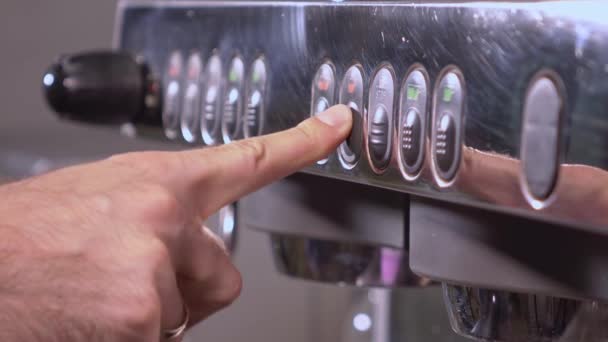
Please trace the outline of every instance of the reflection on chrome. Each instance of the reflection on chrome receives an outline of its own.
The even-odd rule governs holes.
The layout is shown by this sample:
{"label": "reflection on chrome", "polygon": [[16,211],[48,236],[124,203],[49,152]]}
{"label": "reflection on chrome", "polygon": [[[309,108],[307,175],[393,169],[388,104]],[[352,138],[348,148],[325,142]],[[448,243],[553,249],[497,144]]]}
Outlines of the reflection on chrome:
{"label": "reflection on chrome", "polygon": [[235,252],[238,231],[237,204],[234,203],[224,207],[217,213],[211,216],[205,223],[208,228],[224,243],[227,251],[231,254]]}
{"label": "reflection on chrome", "polygon": [[362,244],[350,242],[339,242],[276,234],[272,234],[271,238],[273,255],[275,264],[279,271],[287,275],[298,278],[342,285],[351,285],[363,287],[389,287],[412,286],[426,286],[431,284],[430,280],[414,274],[409,267],[408,252],[394,248]]}
{"label": "reflection on chrome", "polygon": [[355,315],[353,319],[353,326],[356,330],[361,332],[365,332],[371,329],[373,323],[371,317],[366,313],[364,313],[360,312]]}
{"label": "reflection on chrome", "polygon": [[536,199],[527,198],[521,188],[522,181],[521,161],[512,157],[465,147],[463,151],[463,164],[456,187],[462,192],[474,198],[504,207],[523,209],[531,207],[546,213],[554,220],[565,220],[578,224],[589,224],[604,228],[608,222],[608,216],[604,215],[608,205],[608,196],[605,195],[608,182],[608,172],[600,168],[584,165],[562,163],[559,167],[557,180],[552,195],[540,205],[536,204]]}
{"label": "reflection on chrome", "polygon": [[237,223],[236,208],[238,204],[234,203],[229,205],[222,208],[219,213],[219,222],[218,226],[217,233],[224,243],[227,249],[231,253],[233,253],[236,246],[237,227]]}
{"label": "reflection on chrome", "polygon": [[543,295],[516,293],[499,290],[485,289],[457,285],[443,284],[444,299],[452,327],[457,333],[470,338],[485,341],[543,341],[576,342],[606,341],[608,337],[608,308],[606,304],[593,301],[580,301]]}

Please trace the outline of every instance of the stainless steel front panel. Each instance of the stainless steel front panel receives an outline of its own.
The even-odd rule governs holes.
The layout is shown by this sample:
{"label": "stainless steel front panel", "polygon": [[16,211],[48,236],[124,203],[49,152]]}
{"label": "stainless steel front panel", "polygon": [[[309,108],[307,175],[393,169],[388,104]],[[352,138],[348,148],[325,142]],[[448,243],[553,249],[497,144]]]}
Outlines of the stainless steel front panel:
{"label": "stainless steel front panel", "polygon": [[[457,169],[448,181],[434,168],[431,153],[426,153],[419,177],[404,177],[400,169],[398,154],[394,148],[387,168],[380,175],[372,171],[368,153],[350,170],[333,154],[326,164],[310,166],[306,172],[428,197],[601,232],[607,227],[608,155],[608,22],[601,14],[608,12],[608,3],[601,1],[489,2],[441,4],[431,3],[239,2],[124,2],[120,8],[116,46],[144,55],[156,73],[162,74],[171,52],[180,50],[183,55],[196,48],[206,61],[215,50],[226,63],[236,54],[242,57],[247,69],[258,56],[263,55],[268,65],[268,90],[266,94],[263,134],[290,128],[309,116],[312,81],[318,67],[324,60],[332,60],[338,81],[353,63],[360,64],[367,82],[382,63],[390,64],[395,72],[395,84],[401,85],[409,69],[416,64],[428,70],[429,86],[436,85],[441,71],[452,64],[461,74],[463,89],[462,127],[457,128],[463,144],[455,147]],[[555,183],[550,194],[537,205],[527,197],[523,185],[522,145],[527,131],[523,129],[525,95],[533,79],[540,70],[548,70],[563,81],[563,116],[558,128],[558,151]],[[141,127],[140,134],[160,137],[161,128]],[[397,147],[399,125],[391,124],[390,138]],[[425,127],[425,150],[430,151],[431,125]],[[369,121],[368,107],[360,110]],[[537,162],[544,165],[546,158],[538,158]]]}

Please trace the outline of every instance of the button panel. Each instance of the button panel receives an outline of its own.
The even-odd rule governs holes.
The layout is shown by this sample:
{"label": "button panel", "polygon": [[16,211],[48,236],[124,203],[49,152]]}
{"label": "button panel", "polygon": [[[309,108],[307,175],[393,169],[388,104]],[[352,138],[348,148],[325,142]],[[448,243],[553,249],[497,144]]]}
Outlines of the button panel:
{"label": "button panel", "polygon": [[242,135],[241,131],[243,104],[244,67],[244,62],[240,56],[236,56],[232,60],[229,66],[225,81],[222,120],[222,136],[225,143],[229,143],[235,140],[240,139]]}
{"label": "button panel", "polygon": [[182,106],[181,125],[181,131],[183,139],[189,143],[193,143],[197,141],[200,124],[199,123],[199,112],[201,97],[200,81],[203,63],[199,53],[192,53],[188,60],[187,66],[185,92]]}
{"label": "button panel", "polygon": [[353,112],[353,124],[351,133],[346,141],[340,145],[338,155],[343,168],[350,169],[354,168],[359,160],[363,146],[363,124],[364,102],[364,85],[363,70],[361,65],[357,64],[348,68],[341,83],[339,98],[339,102],[349,106]]}
{"label": "button panel", "polygon": [[420,66],[416,66],[407,76],[402,86],[400,96],[400,100],[398,136],[398,146],[400,168],[405,178],[409,180],[413,180],[418,176],[423,164],[425,155],[425,143],[427,128],[428,78],[426,71]]}
{"label": "button panel", "polygon": [[200,129],[203,142],[206,145],[216,145],[220,140],[220,127],[221,117],[220,119],[221,103],[222,64],[220,58],[217,54],[213,54],[210,58],[206,66],[203,79],[204,83],[204,88],[200,121]]}
{"label": "button panel", "polygon": [[[335,95],[336,83],[335,68],[332,63],[326,60],[318,69],[313,79],[311,102],[311,116],[316,115],[326,110],[335,103]],[[327,164],[328,160],[327,158],[318,161],[317,164],[322,165]]]}
{"label": "button panel", "polygon": [[392,147],[393,116],[395,88],[395,77],[391,67],[386,64],[377,71],[372,80],[369,92],[367,145],[372,168],[376,173],[380,173],[386,169],[390,162]]}
{"label": "button panel", "polygon": [[[375,4],[357,3],[346,6],[320,6],[313,3],[245,6],[227,6],[203,3],[126,7],[116,27],[116,49],[137,57],[151,72],[139,87],[146,110],[129,110],[129,126],[122,127],[127,134],[161,140],[168,144],[183,144],[180,124],[188,114],[188,61],[193,51],[201,53],[204,71],[214,53],[221,58],[220,89],[208,92],[219,98],[219,120],[216,143],[223,143],[221,125],[228,71],[232,58],[238,53],[244,64],[240,136],[254,136],[256,113],[263,134],[292,128],[313,113],[340,102],[362,110],[363,130],[357,135],[356,124],[346,142],[316,159],[330,158],[324,166],[310,165],[300,171],[323,177],[380,188],[541,221],[601,228],[603,221],[594,206],[580,207],[584,203],[598,202],[592,183],[576,181],[576,172],[563,172],[579,168],[592,175],[608,171],[606,102],[608,89],[605,48],[608,42],[595,39],[574,56],[571,48],[581,33],[574,29],[584,24],[593,32],[602,32],[602,24],[571,12],[566,15],[522,5],[499,8],[439,5],[433,1],[421,1],[414,12],[409,6],[388,4],[383,12]],[[369,107],[373,77],[384,64],[394,68],[395,98],[393,111]],[[313,77],[325,60],[335,67],[335,92],[333,100],[310,98]],[[554,112],[556,88],[562,108],[557,126],[535,124],[524,118],[535,106],[534,92],[547,92],[543,112]],[[351,67],[360,64],[363,77],[363,104],[344,99],[345,77]],[[266,96],[260,97],[249,86],[253,64],[262,55],[269,75]],[[209,79],[204,72],[201,78],[200,126],[195,144],[204,145],[203,117]],[[428,71],[427,93],[417,90],[408,79],[418,66]],[[183,66],[177,78],[167,77],[172,53],[181,54]],[[589,187],[588,200],[576,201],[573,188],[582,182]],[[350,159],[353,141],[358,138],[363,141],[362,157]],[[462,94],[440,84],[453,75]],[[378,162],[391,142],[390,159],[384,168],[378,168]],[[405,30],[395,30],[395,20],[417,24]],[[334,25],[336,17],[356,19],[352,25]],[[414,102],[415,95],[427,98],[426,111]],[[501,35],[494,34],[504,21],[513,29]],[[542,47],[529,49],[530,37],[539,37]],[[251,20],[245,25],[234,25],[234,19],[244,15]],[[462,103],[454,109],[442,102],[451,98]],[[445,34],[447,20],[453,32],[465,32],[463,36]],[[177,138],[169,119],[178,116]],[[583,6],[591,13],[599,13],[592,3]],[[469,19],[478,17],[500,19],[481,22]],[[144,96],[157,94],[156,106]],[[168,133],[175,141],[165,139],[165,124]],[[488,45],[505,48],[487,50]],[[160,110],[165,109],[163,126]],[[564,39],[540,39],[557,36]],[[541,70],[551,71],[539,76]]]}
{"label": "button panel", "polygon": [[263,128],[263,124],[265,117],[265,103],[267,87],[267,69],[265,61],[263,57],[258,57],[252,64],[247,84],[247,105],[245,123],[243,128],[245,138],[253,137],[262,134]]}
{"label": "button panel", "polygon": [[458,69],[454,67],[447,67],[442,73],[434,91],[431,145],[433,160],[433,169],[436,180],[440,186],[449,186],[454,179],[460,165],[462,142],[463,113],[464,99],[464,88],[462,79],[462,75]]}
{"label": "button panel", "polygon": [[164,93],[163,102],[162,119],[165,136],[170,139],[175,139],[178,135],[178,128],[180,124],[181,98],[182,89],[181,88],[181,80],[183,69],[183,61],[181,52],[176,51],[171,54],[169,58],[165,76],[165,81],[166,87]]}
{"label": "button panel", "polygon": [[521,149],[522,171],[524,190],[526,196],[533,206],[538,208],[542,206],[541,201],[546,200],[551,194],[557,180],[559,165],[559,143],[561,119],[561,114],[564,104],[559,78],[553,72],[545,71],[536,77],[528,89],[525,101],[523,115],[523,127]]}

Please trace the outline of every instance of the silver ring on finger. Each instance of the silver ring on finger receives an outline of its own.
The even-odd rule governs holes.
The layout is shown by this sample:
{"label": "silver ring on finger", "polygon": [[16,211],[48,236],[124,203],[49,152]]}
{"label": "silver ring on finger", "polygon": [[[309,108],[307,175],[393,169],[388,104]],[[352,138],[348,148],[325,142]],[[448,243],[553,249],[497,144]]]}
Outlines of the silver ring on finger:
{"label": "silver ring on finger", "polygon": [[178,327],[174,329],[169,330],[165,330],[162,332],[163,338],[163,342],[180,342],[182,341],[189,323],[189,312],[188,308],[184,305],[184,319],[182,324]]}

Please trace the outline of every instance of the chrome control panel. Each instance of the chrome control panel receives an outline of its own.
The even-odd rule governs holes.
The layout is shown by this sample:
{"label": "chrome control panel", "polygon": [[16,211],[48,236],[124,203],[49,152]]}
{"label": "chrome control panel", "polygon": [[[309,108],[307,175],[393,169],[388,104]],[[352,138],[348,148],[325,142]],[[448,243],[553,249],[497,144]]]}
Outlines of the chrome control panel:
{"label": "chrome control panel", "polygon": [[115,38],[116,47],[142,56],[163,82],[163,127],[139,126],[139,134],[193,147],[215,145],[287,129],[339,102],[353,108],[354,127],[351,136],[334,153],[303,171],[314,174],[374,186],[425,197],[603,233],[608,224],[605,211],[608,207],[608,22],[600,13],[608,12],[608,4],[601,1],[571,1],[547,2],[486,2],[441,4],[418,2],[365,3],[353,2],[259,2],[123,1],[120,6]]}

